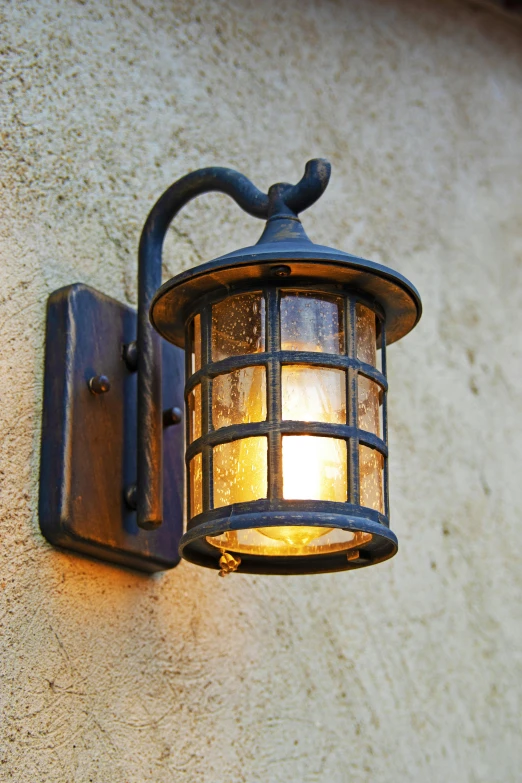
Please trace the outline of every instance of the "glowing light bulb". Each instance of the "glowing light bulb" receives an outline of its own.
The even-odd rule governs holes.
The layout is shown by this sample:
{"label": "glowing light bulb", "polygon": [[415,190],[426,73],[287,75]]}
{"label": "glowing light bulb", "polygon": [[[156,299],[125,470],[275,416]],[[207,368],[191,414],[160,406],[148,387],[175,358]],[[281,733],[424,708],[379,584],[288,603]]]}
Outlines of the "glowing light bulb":
{"label": "glowing light bulb", "polygon": [[[285,499],[331,500],[342,502],[346,500],[346,443],[338,439],[309,436],[283,436],[283,494]],[[333,528],[309,526],[282,526],[257,529],[265,536],[285,543],[291,547],[303,547],[331,532]]]}
{"label": "glowing light bulb", "polygon": [[306,526],[287,526],[260,528],[258,532],[273,540],[280,541],[292,547],[300,547],[308,545],[315,539],[325,535],[333,529],[329,528]]}
{"label": "glowing light bulb", "polygon": [[[283,436],[283,495],[285,499],[346,501],[346,445],[344,441],[331,438],[302,435],[302,436]],[[328,368],[295,365],[282,367],[282,411],[284,420],[344,423],[346,419],[345,410],[345,377],[342,371]],[[332,528],[309,526],[282,526],[258,529],[265,536],[285,543],[290,547],[303,547],[331,532]]]}

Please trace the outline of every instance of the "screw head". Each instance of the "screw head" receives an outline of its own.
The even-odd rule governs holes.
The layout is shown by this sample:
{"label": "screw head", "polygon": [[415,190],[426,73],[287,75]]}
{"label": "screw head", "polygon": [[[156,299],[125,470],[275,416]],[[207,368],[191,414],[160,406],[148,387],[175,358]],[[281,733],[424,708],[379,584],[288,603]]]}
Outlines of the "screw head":
{"label": "screw head", "polygon": [[291,268],[286,265],[279,265],[271,267],[270,271],[273,276],[282,277],[288,277],[291,273]]}
{"label": "screw head", "polygon": [[123,346],[122,355],[123,360],[126,364],[127,368],[130,372],[134,372],[137,370],[138,360],[138,355],[137,342],[133,341]]}
{"label": "screw head", "polygon": [[126,488],[124,495],[125,502],[129,509],[136,510],[137,506],[137,488],[134,483]]}
{"label": "screw head", "polygon": [[104,375],[98,375],[90,378],[88,382],[88,386],[92,394],[98,395],[106,393],[110,390],[111,386],[110,381],[108,377]]}
{"label": "screw head", "polygon": [[163,413],[163,423],[164,427],[167,427],[178,424],[182,421],[182,411],[180,407],[175,406],[165,410]]}

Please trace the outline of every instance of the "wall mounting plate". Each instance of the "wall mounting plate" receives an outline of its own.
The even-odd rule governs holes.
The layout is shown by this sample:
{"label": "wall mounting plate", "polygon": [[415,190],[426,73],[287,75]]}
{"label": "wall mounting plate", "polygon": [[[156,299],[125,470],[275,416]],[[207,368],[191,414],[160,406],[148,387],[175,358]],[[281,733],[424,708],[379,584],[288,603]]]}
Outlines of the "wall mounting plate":
{"label": "wall mounting plate", "polygon": [[[39,516],[42,533],[51,544],[115,563],[148,572],[170,569],[179,563],[178,547],[183,525],[184,428],[182,423],[165,428],[163,453],[164,467],[164,521],[160,528],[148,532],[137,527],[136,514],[125,502],[125,492],[136,480],[137,402],[137,373],[128,369],[122,357],[122,347],[136,339],[137,317],[133,309],[83,284],[75,284],[54,292],[48,300],[40,484]],[[184,351],[162,340],[164,410],[175,406],[183,410]],[[93,395],[88,386],[89,378],[102,374],[110,380],[110,391]]]}

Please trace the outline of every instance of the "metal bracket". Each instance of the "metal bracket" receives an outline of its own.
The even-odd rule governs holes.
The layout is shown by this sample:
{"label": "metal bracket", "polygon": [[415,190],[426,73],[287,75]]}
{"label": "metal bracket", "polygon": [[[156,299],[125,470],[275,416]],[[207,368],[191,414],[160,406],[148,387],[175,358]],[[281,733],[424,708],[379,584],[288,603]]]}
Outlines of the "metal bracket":
{"label": "metal bracket", "polygon": [[[163,418],[167,425],[163,437],[164,511],[163,524],[155,530],[143,530],[137,526],[136,511],[128,506],[137,477],[137,374],[130,363],[124,361],[124,347],[136,339],[137,315],[133,309],[85,285],[77,284],[53,292],[48,301],[40,483],[39,516],[42,533],[51,544],[149,573],[175,567],[179,561],[178,544],[183,531],[184,429],[177,415]],[[184,351],[162,340],[163,394],[166,409],[183,408]]]}

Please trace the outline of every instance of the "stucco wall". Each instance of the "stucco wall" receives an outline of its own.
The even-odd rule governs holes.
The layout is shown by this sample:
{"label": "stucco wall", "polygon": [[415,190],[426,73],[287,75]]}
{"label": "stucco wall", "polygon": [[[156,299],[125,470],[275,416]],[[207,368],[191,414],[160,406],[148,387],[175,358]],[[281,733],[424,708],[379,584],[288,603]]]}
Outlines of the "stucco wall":
{"label": "stucco wall", "polygon": [[[0,778],[24,783],[57,782],[324,783],[515,783],[521,770],[522,582],[520,563],[522,428],[522,27],[461,2],[349,0],[219,0],[115,0],[2,2],[0,231],[1,645],[2,688]],[[80,280],[135,304],[136,249],[141,223],[154,200],[173,179],[204,164],[232,165],[264,188],[276,180],[296,181],[313,155],[331,159],[334,177],[326,195],[304,218],[311,238],[395,266],[419,287],[426,311],[417,330],[389,351],[392,523],[402,546],[395,560],[360,573],[296,578],[236,576],[227,577],[183,563],[171,573],[152,578],[55,551],[42,539],[36,518],[45,304],[52,289]],[[186,209],[167,241],[165,276],[256,239],[262,226],[221,196],[208,196]]]}

